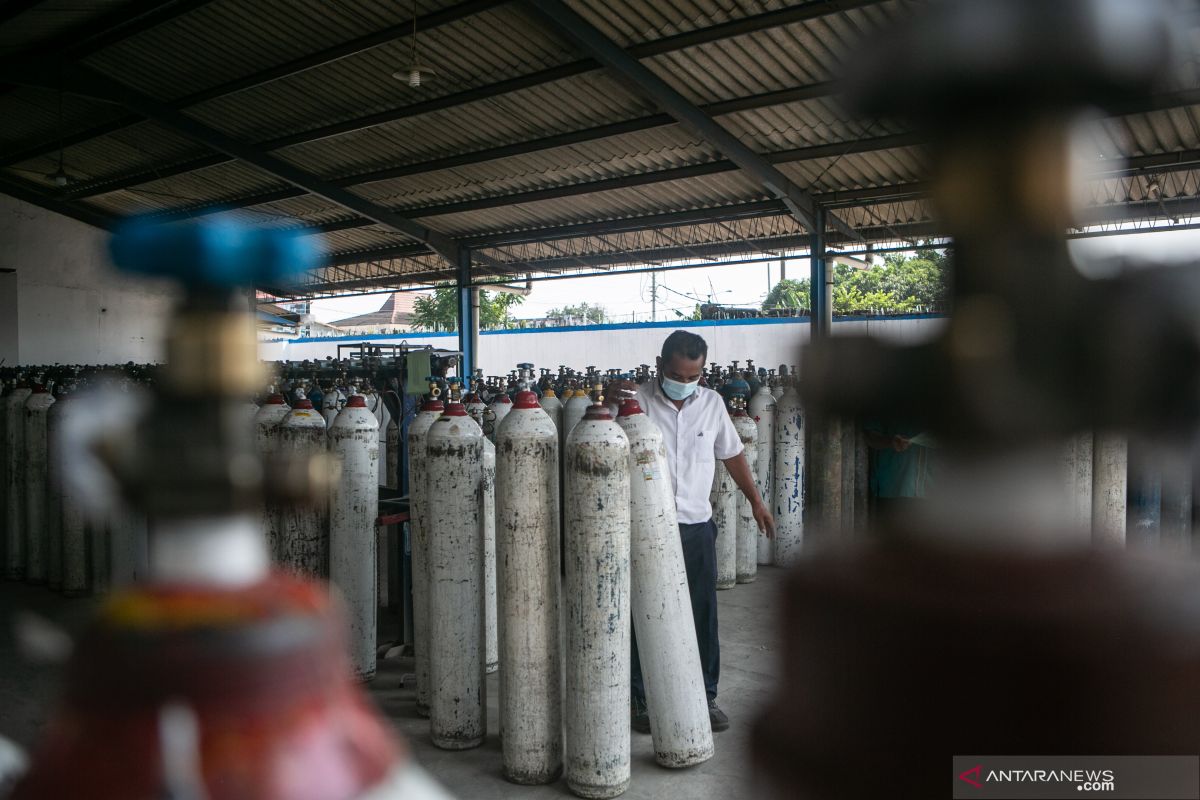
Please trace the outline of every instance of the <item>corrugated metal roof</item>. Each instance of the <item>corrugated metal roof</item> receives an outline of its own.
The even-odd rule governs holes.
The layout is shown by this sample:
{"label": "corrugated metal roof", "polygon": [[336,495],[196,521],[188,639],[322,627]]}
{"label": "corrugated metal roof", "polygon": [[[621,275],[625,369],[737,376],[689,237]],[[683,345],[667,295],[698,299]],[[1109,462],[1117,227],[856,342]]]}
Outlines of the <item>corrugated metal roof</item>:
{"label": "corrugated metal roof", "polygon": [[[412,56],[406,32],[383,44],[189,108],[186,113],[245,142],[308,138],[329,125],[345,125],[337,134],[285,147],[274,155],[324,180],[401,167],[405,175],[354,186],[352,192],[382,207],[401,210],[441,233],[460,238],[664,214],[723,209],[770,199],[763,186],[730,166],[703,168],[724,158],[712,145],[676,124],[662,124],[650,103],[604,71],[587,65],[576,47],[517,3],[506,3],[418,32],[422,61],[439,73],[416,91],[390,76]],[[743,103],[717,120],[754,150],[768,155],[795,185],[820,193],[866,192],[861,204],[835,212],[849,224],[897,239],[892,228],[929,222],[929,204],[888,188],[928,180],[926,159],[909,141],[875,141],[905,131],[892,122],[856,118],[845,111],[827,86],[866,35],[926,4],[926,0],[883,0],[846,10],[812,0],[566,0],[621,47],[643,47],[643,63],[697,104],[725,103],[810,86],[806,98]],[[219,86],[406,22],[413,15],[453,9],[463,0],[256,0],[214,0],[91,55],[86,64],[155,97],[170,100]],[[230,162],[173,175],[175,165],[212,154],[209,148],[156,123],[141,122],[66,149],[66,170],[81,181],[101,180],[115,189],[87,200],[87,207],[116,215],[198,207],[291,188],[283,179],[246,164]],[[57,91],[22,89],[0,95],[0,158],[44,142],[46,152],[0,171],[52,191],[45,176],[57,166],[52,140],[125,115],[120,109],[67,95],[59,125]],[[784,240],[803,232],[790,215],[766,212],[729,221],[666,226],[662,230],[572,237],[495,251],[494,257],[549,259],[628,251],[640,240],[663,252],[704,242],[753,248],[754,236]],[[1185,152],[1182,159],[1200,163],[1200,107],[1184,97],[1172,108],[1099,121],[1082,139],[1108,164],[1124,156]],[[379,224],[355,224],[352,211],[310,194],[227,212],[235,219],[262,225],[335,225],[321,240],[344,257],[413,242]],[[1136,213],[1170,216],[1170,204],[1198,196],[1196,172],[1175,168],[1157,180],[1160,205],[1150,195],[1151,174],[1105,178],[1088,186],[1094,206],[1142,202]],[[0,54],[122,6],[116,2],[47,0],[36,9],[62,11],[60,22],[28,11],[0,31]],[[468,154],[648,117],[655,119],[600,138],[573,137],[568,145],[480,160]],[[698,41],[651,43],[752,18],[755,23],[782,9],[800,10],[804,20]],[[432,256],[324,272],[330,281],[449,267]],[[1200,88],[1200,68],[1195,58],[1180,70],[1179,88]],[[472,102],[439,109],[439,98],[461,99],[484,86]],[[395,119],[351,131],[373,113]],[[119,189],[124,177],[146,173],[142,183]],[[556,199],[530,200],[527,192],[558,192]],[[436,160],[459,156],[454,167],[436,166]],[[687,168],[693,177],[657,172]],[[422,208],[444,212],[420,218]]]}
{"label": "corrugated metal roof", "polygon": [[130,4],[130,0],[46,0],[24,11],[0,27],[0,56],[34,50],[37,46],[66,32],[84,26],[108,12]]}

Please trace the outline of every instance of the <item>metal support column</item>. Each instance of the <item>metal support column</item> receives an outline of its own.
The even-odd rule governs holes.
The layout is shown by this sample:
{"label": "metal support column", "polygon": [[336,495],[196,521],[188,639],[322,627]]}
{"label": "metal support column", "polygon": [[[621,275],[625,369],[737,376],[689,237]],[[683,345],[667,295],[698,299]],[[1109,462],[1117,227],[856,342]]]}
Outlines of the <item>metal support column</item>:
{"label": "metal support column", "polygon": [[830,335],[832,323],[832,282],[826,258],[826,236],[825,227],[826,213],[823,206],[817,205],[814,210],[814,226],[810,234],[810,328],[812,341]]}
{"label": "metal support column", "polygon": [[[845,528],[842,511],[844,492],[853,496],[843,485],[843,441],[841,421],[837,418],[807,414],[806,434],[807,438],[805,474],[807,491],[805,533],[817,536],[838,534]],[[825,210],[817,204],[813,212],[814,224],[810,233],[810,330],[811,342],[828,337],[831,331],[832,313],[826,256]]]}
{"label": "metal support column", "polygon": [[471,256],[469,248],[460,248],[458,255],[457,271],[458,313],[457,317],[458,327],[459,349],[462,353],[462,362],[460,366],[460,375],[465,381],[469,379],[477,361],[478,331],[479,320],[478,315],[478,290],[471,287]]}

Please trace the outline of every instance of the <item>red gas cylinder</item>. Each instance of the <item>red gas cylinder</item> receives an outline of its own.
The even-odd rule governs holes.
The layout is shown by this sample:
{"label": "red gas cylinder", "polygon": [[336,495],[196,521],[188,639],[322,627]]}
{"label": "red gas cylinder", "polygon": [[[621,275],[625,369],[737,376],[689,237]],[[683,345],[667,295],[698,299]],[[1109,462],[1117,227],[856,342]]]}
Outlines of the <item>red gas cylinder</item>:
{"label": "red gas cylinder", "polygon": [[[263,800],[327,800],[357,797],[386,780],[407,759],[403,749],[351,680],[340,616],[322,587],[278,573],[244,590],[203,587],[140,587],[112,596],[79,646],[69,669],[64,703],[49,723],[31,769],[12,795],[19,800],[72,798],[113,799],[177,797],[256,798]],[[195,769],[178,774],[179,754],[165,747],[164,710],[183,706],[194,716],[197,739],[189,758]]]}

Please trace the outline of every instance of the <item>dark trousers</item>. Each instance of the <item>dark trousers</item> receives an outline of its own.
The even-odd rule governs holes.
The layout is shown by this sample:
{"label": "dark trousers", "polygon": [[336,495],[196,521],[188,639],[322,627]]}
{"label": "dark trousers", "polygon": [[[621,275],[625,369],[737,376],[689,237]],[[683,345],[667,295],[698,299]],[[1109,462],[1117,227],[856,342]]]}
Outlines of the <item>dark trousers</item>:
{"label": "dark trousers", "polygon": [[[717,694],[720,666],[716,588],[717,569],[715,547],[717,528],[711,519],[707,522],[695,524],[679,524],[685,566],[702,671],[708,700],[713,700]],[[645,702],[645,693],[635,634],[632,638],[632,693],[635,699]]]}

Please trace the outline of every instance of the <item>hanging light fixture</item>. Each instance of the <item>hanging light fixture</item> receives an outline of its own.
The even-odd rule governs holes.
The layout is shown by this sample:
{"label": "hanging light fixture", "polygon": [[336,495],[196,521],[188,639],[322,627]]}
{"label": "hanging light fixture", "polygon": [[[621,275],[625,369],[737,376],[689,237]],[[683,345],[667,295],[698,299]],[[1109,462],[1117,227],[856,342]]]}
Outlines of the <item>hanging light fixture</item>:
{"label": "hanging light fixture", "polygon": [[63,125],[63,93],[60,88],[58,95],[58,135],[60,147],[59,148],[57,169],[52,173],[45,175],[46,179],[52,182],[57,188],[65,188],[72,180],[71,176],[65,171],[64,166]]}
{"label": "hanging light fixture", "polygon": [[406,81],[410,88],[420,88],[424,77],[437,75],[432,68],[421,65],[419,55],[417,37],[417,9],[416,0],[414,0],[412,7],[411,59],[408,65],[392,73],[392,77],[398,80]]}

